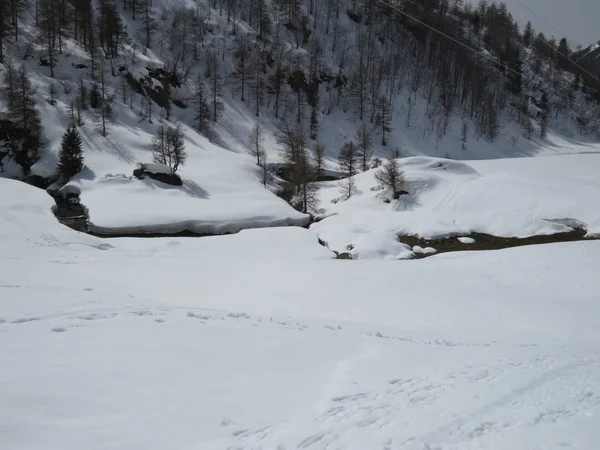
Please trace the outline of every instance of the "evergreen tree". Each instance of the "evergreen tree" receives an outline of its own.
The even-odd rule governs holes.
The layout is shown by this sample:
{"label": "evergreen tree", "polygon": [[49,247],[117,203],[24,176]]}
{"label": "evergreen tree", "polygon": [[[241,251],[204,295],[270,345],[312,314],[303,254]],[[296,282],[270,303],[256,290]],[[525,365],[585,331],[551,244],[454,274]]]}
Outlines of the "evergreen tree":
{"label": "evergreen tree", "polygon": [[257,165],[262,166],[264,163],[265,155],[263,130],[260,124],[257,122],[251,131],[248,140],[248,144],[250,149],[250,153],[256,158]]}
{"label": "evergreen tree", "polygon": [[123,24],[116,4],[116,0],[101,0],[99,8],[98,24],[100,45],[103,50],[106,57],[113,59],[117,57],[122,43],[126,36],[125,28]]}
{"label": "evergreen tree", "polygon": [[531,22],[528,21],[525,27],[523,35],[523,43],[526,48],[530,48],[534,35],[534,33]]}
{"label": "evergreen tree", "polygon": [[251,55],[248,73],[249,76],[248,83],[251,88],[255,103],[255,113],[258,118],[259,115],[260,107],[263,103],[265,82],[264,75],[266,71],[265,68],[265,63],[263,59],[263,55],[259,48],[255,48]]}
{"label": "evergreen tree", "polygon": [[316,212],[318,206],[319,200],[317,193],[317,188],[312,182],[315,176],[313,167],[306,148],[302,147],[296,165],[296,171],[298,176],[299,184],[296,195],[292,200],[291,205],[304,214]]}
{"label": "evergreen tree", "polygon": [[241,39],[237,44],[234,54],[235,71],[232,75],[238,80],[241,87],[241,101],[244,102],[245,100],[245,89],[247,82],[249,67],[249,63],[250,53],[245,40]]}
{"label": "evergreen tree", "polygon": [[210,90],[210,99],[212,111],[211,117],[213,122],[217,122],[221,114],[224,107],[221,99],[222,97],[222,79],[220,62],[216,53],[212,53],[208,55],[208,62],[207,66]]}
{"label": "evergreen tree", "polygon": [[77,130],[74,126],[70,126],[66,131],[62,138],[61,145],[58,156],[59,160],[58,167],[59,176],[65,181],[71,178],[82,170],[84,158],[83,157],[82,140]]}
{"label": "evergreen tree", "polygon": [[196,110],[196,114],[194,118],[196,122],[198,131],[206,135],[210,129],[211,111],[205,85],[200,74],[197,79],[194,94],[194,101]]}
{"label": "evergreen tree", "polygon": [[354,178],[356,174],[360,156],[359,153],[358,148],[354,142],[351,141],[347,142],[341,147],[338,158],[339,171],[343,178],[339,184],[340,191],[342,194],[344,200],[349,199],[356,191],[355,179]]}
{"label": "evergreen tree", "polygon": [[373,148],[372,135],[368,125],[363,122],[357,131],[356,135],[356,139],[358,150],[360,157],[360,165],[363,172],[369,170],[370,164],[370,160],[373,155]]}
{"label": "evergreen tree", "polygon": [[461,148],[464,150],[468,149],[467,148],[468,134],[468,127],[467,123],[463,123],[461,131]]}
{"label": "evergreen tree", "polygon": [[7,106],[6,119],[12,123],[14,131],[7,139],[8,152],[17,164],[21,165],[25,173],[28,174],[31,166],[39,159],[39,151],[41,147],[41,134],[42,130],[40,116],[35,106],[35,92],[32,86],[26,69],[24,65],[18,68],[8,65],[3,78],[3,86],[0,92]]}
{"label": "evergreen tree", "polygon": [[569,60],[571,55],[571,51],[566,38],[562,38],[559,43],[558,50],[557,49],[558,56],[557,60],[559,68],[563,70],[569,70],[572,64]]}
{"label": "evergreen tree", "polygon": [[157,27],[156,19],[152,7],[152,0],[135,0],[134,4],[139,16],[141,16],[143,26],[142,31],[143,32],[145,49],[144,54],[146,53],[147,49],[151,47],[153,37]]}
{"label": "evergreen tree", "polygon": [[323,175],[324,166],[325,162],[325,150],[324,146],[318,144],[314,146],[313,159],[313,165],[315,172],[316,179],[320,179]]}
{"label": "evergreen tree", "polygon": [[392,107],[388,100],[383,96],[379,96],[377,103],[377,112],[375,116],[375,123],[377,127],[381,130],[382,134],[382,145],[387,145],[386,133],[391,132]]}
{"label": "evergreen tree", "polygon": [[507,77],[508,78],[507,87],[512,93],[516,95],[520,95],[522,90],[523,84],[523,62],[519,52],[517,51],[511,57],[509,61],[509,66],[512,70],[508,72]]}

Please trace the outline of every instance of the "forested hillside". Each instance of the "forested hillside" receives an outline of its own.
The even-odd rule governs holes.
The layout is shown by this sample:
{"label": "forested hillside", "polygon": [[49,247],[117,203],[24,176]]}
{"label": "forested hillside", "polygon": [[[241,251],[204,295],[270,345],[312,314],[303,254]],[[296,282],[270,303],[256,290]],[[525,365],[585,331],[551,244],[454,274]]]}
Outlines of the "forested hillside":
{"label": "forested hillside", "polygon": [[[556,139],[596,140],[600,131],[599,81],[573,62],[568,40],[540,35],[529,24],[522,30],[504,5],[481,0],[477,6],[458,0],[350,0],[199,0],[195,1],[147,0],[3,0],[0,6],[0,25],[2,72],[2,172],[23,178],[33,172],[44,177],[53,176],[52,157],[41,168],[34,163],[46,153],[56,154],[62,130],[48,130],[39,109],[62,118],[63,127],[93,125],[98,140],[111,134],[111,126],[122,124],[122,110],[134,111],[141,123],[185,123],[218,144],[236,151],[251,151],[262,166],[282,155],[299,167],[335,161],[342,145],[353,139],[362,151],[365,170],[373,153],[428,154],[458,158],[484,158],[535,153],[542,146],[558,145]],[[247,139],[254,128],[254,145]],[[55,105],[56,112],[49,112],[47,105]]]}

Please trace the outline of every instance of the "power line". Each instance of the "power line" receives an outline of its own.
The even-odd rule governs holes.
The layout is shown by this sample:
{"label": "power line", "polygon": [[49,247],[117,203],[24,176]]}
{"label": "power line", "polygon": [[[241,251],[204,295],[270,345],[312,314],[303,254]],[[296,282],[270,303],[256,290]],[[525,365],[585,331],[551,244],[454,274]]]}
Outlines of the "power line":
{"label": "power line", "polygon": [[539,19],[541,20],[557,32],[562,36],[564,37],[567,35],[562,32],[562,31],[558,29],[552,24],[545,19],[519,0],[514,0],[518,3]]}
{"label": "power line", "polygon": [[[477,54],[478,56],[491,61],[498,66],[502,67],[520,76],[524,75],[523,74],[505,64],[499,62],[492,57],[484,54],[479,50],[455,39],[432,26],[416,18],[384,0],[376,0],[380,3],[392,9],[418,23],[428,28],[444,37]],[[581,70],[586,73],[599,82],[600,82],[600,79],[586,70],[567,56],[560,52],[553,46],[545,40],[540,39],[545,43],[552,48],[559,54],[571,62]],[[588,112],[594,112],[585,105],[575,102],[579,105],[588,110]]]}
{"label": "power line", "polygon": [[[600,83],[600,78],[591,73],[574,61],[568,56],[559,51],[550,43],[546,40],[538,37],[534,39],[539,39],[547,45],[552,48],[561,56],[565,58],[582,71],[584,72]],[[563,33],[526,5],[520,0],[516,0],[519,4],[525,8],[560,34],[560,35],[565,36],[565,34]]]}
{"label": "power line", "polygon": [[478,56],[491,61],[495,64],[499,66],[503,67],[512,72],[516,74],[521,76],[523,74],[512,68],[504,64],[499,62],[494,58],[490,56],[484,55],[481,51],[462,42],[438,30],[434,27],[424,22],[423,22],[398,8],[383,0],[376,0],[381,3],[420,24],[428,28],[444,37],[477,54]]}

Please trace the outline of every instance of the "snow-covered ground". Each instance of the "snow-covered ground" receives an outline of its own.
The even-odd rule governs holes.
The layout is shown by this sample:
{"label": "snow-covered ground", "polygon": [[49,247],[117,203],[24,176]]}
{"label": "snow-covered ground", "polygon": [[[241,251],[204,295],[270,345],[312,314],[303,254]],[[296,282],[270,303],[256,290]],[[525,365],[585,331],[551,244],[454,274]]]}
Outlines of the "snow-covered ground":
{"label": "snow-covered ground", "polygon": [[412,157],[399,160],[399,164],[405,174],[410,195],[401,197],[398,202],[384,203],[380,191],[376,190],[375,169],[356,176],[358,193],[346,201],[337,201],[341,196],[337,182],[321,183],[320,206],[326,219],[311,226],[332,249],[344,252],[350,244],[356,256],[363,259],[372,257],[397,259],[411,255],[406,247],[397,242],[397,235],[418,235],[428,238],[466,235],[476,232],[505,237],[523,237],[569,231],[571,226],[583,227],[591,235],[600,234],[600,153],[479,161],[458,161],[424,157]]}
{"label": "snow-covered ground", "polygon": [[0,197],[0,449],[36,449],[324,449],[595,449],[599,440],[600,394],[600,241],[528,247],[494,252],[446,254],[419,261],[340,261],[317,242],[316,232],[298,228],[247,230],[236,235],[193,239],[99,239],[77,233],[58,224],[50,214],[51,199],[44,192],[13,181],[1,180],[0,190],[14,194]]}
{"label": "snow-covered ground", "polygon": [[[183,127],[188,161],[177,173],[183,178],[183,186],[170,186],[150,179],[138,180],[132,174],[138,162],[147,163],[152,161],[151,140],[157,124],[140,123],[133,111],[123,106],[119,111],[119,123],[111,125],[109,137],[101,138],[91,125],[78,128],[83,141],[86,168],[70,182],[80,187],[82,203],[89,208],[92,231],[105,234],[126,233],[174,233],[185,230],[201,233],[216,233],[235,232],[245,228],[284,225],[306,225],[309,217],[299,213],[261,184],[262,173],[250,156],[233,152],[213,144],[187,127]],[[43,111],[45,131],[57,142],[64,130],[65,115]],[[33,172],[44,175],[54,170],[56,155],[47,151],[43,160],[36,164]]]}

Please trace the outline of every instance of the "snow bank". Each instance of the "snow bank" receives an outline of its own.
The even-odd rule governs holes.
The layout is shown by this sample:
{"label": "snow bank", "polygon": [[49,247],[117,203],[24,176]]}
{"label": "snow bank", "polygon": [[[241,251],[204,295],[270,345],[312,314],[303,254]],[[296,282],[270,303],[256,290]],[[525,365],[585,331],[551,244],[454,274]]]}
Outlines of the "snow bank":
{"label": "snow bank", "polygon": [[600,195],[600,154],[587,154],[481,161],[460,162],[426,157],[407,158],[399,160],[409,185],[410,195],[390,204],[383,203],[372,188],[378,184],[374,178],[375,171],[371,170],[356,177],[359,193],[347,201],[334,203],[339,197],[338,182],[321,183],[321,207],[325,210],[323,214],[331,216],[311,226],[334,250],[344,251],[346,246],[360,237],[363,246],[370,238],[377,247],[384,232],[399,235],[419,235],[426,238],[467,235],[476,231],[502,237],[523,237],[569,231],[574,222],[579,223],[592,235],[600,233],[600,210],[597,206]]}
{"label": "snow bank", "polygon": [[45,191],[19,181],[0,178],[0,232],[0,253],[6,254],[39,252],[50,249],[79,249],[91,247],[98,249],[106,249],[111,247],[108,243],[83,233],[77,232],[59,223],[51,211],[56,202]]}
{"label": "snow bank", "polygon": [[[295,228],[243,231],[237,235],[192,239],[110,239],[115,248],[102,252],[83,246],[80,252],[66,252],[39,239],[47,229],[58,235],[56,222],[49,222],[42,192],[22,184],[0,184],[0,190],[20,196],[19,202],[2,200],[0,255],[0,449],[22,450],[34,448],[108,450],[334,448],[353,450],[396,448],[411,450],[430,448],[450,449],[529,450],[533,448],[594,448],[600,439],[597,417],[600,413],[600,334],[599,241],[535,246],[465,255],[454,253],[418,261],[335,261],[310,230]],[[76,240],[81,235],[64,228],[64,241]],[[14,253],[5,251],[5,240],[17,243]],[[24,217],[35,219],[29,228],[23,228]],[[387,247],[391,235],[378,235]],[[10,232],[5,224],[15,220]]]}
{"label": "snow bank", "polygon": [[400,243],[397,236],[393,233],[381,230],[372,232],[367,235],[360,235],[351,241],[350,246],[353,259],[411,259],[412,253],[408,245]]}
{"label": "snow bank", "polygon": [[[88,169],[80,174],[71,182],[81,189],[81,201],[89,210],[91,231],[101,234],[175,233],[186,230],[198,233],[216,234],[236,232],[246,228],[293,225],[303,226],[309,223],[309,217],[298,212],[260,183],[261,173],[251,157],[230,152],[211,143],[191,130],[183,127],[188,158],[187,164],[179,168],[177,173],[183,180],[183,186],[172,186],[150,179],[139,180],[132,176],[137,162],[150,160],[151,156],[150,144],[155,126],[148,124],[140,125],[133,114],[124,107],[119,116],[124,121],[112,127],[108,139],[99,138],[94,130],[80,129],[84,148],[85,165]],[[161,171],[165,167],[158,164],[148,164],[152,171]],[[138,127],[134,132],[132,126]]]}

